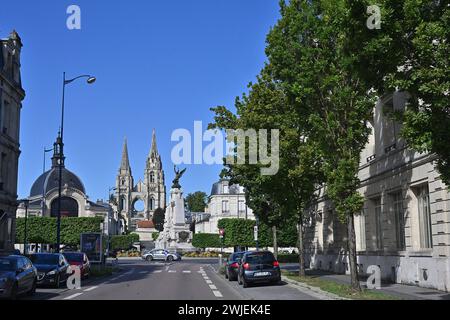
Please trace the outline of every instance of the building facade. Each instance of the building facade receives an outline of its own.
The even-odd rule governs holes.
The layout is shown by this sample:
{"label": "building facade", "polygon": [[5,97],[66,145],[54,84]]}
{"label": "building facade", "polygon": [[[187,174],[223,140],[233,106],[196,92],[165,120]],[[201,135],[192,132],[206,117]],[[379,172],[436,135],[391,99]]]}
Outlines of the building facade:
{"label": "building facade", "polygon": [[59,179],[59,166],[62,166],[62,187],[61,208],[60,212],[62,217],[104,217],[103,232],[110,235],[119,234],[121,231],[118,218],[109,204],[101,200],[94,202],[89,200],[83,183],[79,177],[74,173],[66,168],[65,163],[65,157],[61,149],[62,142],[59,135],[53,149],[52,166],[50,170],[42,174],[33,184],[28,198],[24,201],[20,202],[17,211],[17,217],[25,217],[26,213],[30,217],[58,217]]}
{"label": "building facade", "polygon": [[230,185],[229,180],[223,179],[218,182],[214,183],[209,198],[205,213],[197,213],[192,217],[195,222],[195,233],[217,233],[219,232],[217,224],[220,219],[227,218],[255,219],[252,209],[246,205],[245,193],[244,188],[238,185]]}
{"label": "building facade", "polygon": [[[366,198],[363,212],[355,217],[355,225],[359,272],[365,275],[370,265],[380,266],[382,278],[390,282],[408,284],[448,291],[450,287],[450,194],[446,185],[442,182],[433,162],[435,158],[432,154],[421,154],[408,148],[400,136],[401,125],[390,118],[387,111],[404,109],[407,95],[403,93],[396,93],[380,100],[375,107],[374,118],[371,124],[372,134],[366,147],[362,154],[359,175],[361,183],[359,191]],[[347,235],[346,228],[336,217],[332,203],[327,200],[326,191],[321,189],[319,202],[311,209],[310,222],[306,229],[306,249],[309,267],[348,274],[349,270],[346,248]]]}
{"label": "building facade", "polygon": [[0,254],[9,252],[14,249],[15,233],[15,220],[17,205],[17,193],[18,163],[20,152],[19,136],[20,128],[20,114],[25,93],[22,87],[20,70],[21,64],[21,55],[22,43],[20,38],[16,31],[13,31],[7,39],[0,39]]}
{"label": "building facade", "polygon": [[[125,139],[122,154],[121,164],[116,179],[116,189],[114,202],[116,205],[116,210],[121,213],[119,215],[125,222],[129,231],[136,230],[138,222],[151,220],[154,212],[158,208],[165,210],[166,204],[166,192],[164,172],[161,159],[157,147],[155,130],[153,130],[151,148],[146,161],[146,166],[144,172],[144,179],[135,184],[129,161],[127,142]],[[143,205],[140,208],[136,205],[140,202]],[[118,203],[119,209],[117,210]]]}

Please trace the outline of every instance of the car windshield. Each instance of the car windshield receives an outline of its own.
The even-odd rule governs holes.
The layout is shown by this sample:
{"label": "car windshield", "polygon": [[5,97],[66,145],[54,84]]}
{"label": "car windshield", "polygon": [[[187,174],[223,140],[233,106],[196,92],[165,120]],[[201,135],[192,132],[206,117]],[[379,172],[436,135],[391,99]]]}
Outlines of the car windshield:
{"label": "car windshield", "polygon": [[30,258],[33,264],[40,264],[53,265],[57,265],[59,260],[59,257],[56,255],[44,255],[40,254],[38,255],[32,255]]}
{"label": "car windshield", "polygon": [[274,259],[275,261],[273,254],[269,253],[254,253],[256,254],[251,254],[246,257],[246,262],[252,264],[268,264],[273,263]]}
{"label": "car windshield", "polygon": [[16,269],[16,263],[15,259],[5,258],[0,258],[0,271],[15,271]]}
{"label": "car windshield", "polygon": [[68,261],[81,262],[83,261],[83,254],[81,253],[64,253],[64,255]]}
{"label": "car windshield", "polygon": [[230,261],[238,261],[238,259],[242,258],[243,254],[244,253],[235,253],[230,256]]}

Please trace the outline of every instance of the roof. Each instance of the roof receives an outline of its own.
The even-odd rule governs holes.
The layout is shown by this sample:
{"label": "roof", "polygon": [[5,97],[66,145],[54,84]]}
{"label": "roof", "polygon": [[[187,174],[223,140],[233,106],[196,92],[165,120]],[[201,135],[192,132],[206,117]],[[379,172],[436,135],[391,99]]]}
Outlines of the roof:
{"label": "roof", "polygon": [[[52,190],[58,188],[59,176],[59,171],[58,167],[55,167],[41,175],[34,183],[31,189],[30,193],[30,197],[41,196],[45,193],[46,194]],[[73,188],[85,194],[85,189],[83,184],[80,178],[72,172],[67,169],[63,167],[62,170],[62,184],[63,188],[66,184],[69,188]]]}
{"label": "roof", "polygon": [[[211,196],[216,195],[220,195],[224,194],[223,191],[222,185],[228,185],[228,180],[223,179],[213,184],[211,191]],[[229,195],[234,195],[241,194],[243,193],[239,193],[239,185],[230,185],[229,188],[229,192],[225,194]]]}
{"label": "roof", "polygon": [[153,229],[155,227],[153,222],[149,220],[143,220],[145,221],[140,221],[137,223],[137,227],[143,229]]}

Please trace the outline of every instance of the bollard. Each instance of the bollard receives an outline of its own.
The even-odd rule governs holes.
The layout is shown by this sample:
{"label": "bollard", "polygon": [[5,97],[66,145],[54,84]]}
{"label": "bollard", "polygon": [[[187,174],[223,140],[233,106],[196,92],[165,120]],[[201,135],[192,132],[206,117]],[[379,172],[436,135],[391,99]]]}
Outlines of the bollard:
{"label": "bollard", "polygon": [[222,267],[223,262],[223,258],[222,254],[219,254],[219,273],[220,271],[221,266]]}

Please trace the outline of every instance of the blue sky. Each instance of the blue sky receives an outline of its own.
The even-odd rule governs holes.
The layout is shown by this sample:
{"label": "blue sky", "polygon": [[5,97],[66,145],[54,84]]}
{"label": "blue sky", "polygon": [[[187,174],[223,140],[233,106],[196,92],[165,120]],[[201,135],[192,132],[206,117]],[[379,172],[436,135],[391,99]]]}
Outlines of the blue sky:
{"label": "blue sky", "polygon": [[[234,98],[246,90],[248,82],[253,81],[266,60],[264,53],[266,34],[279,18],[278,0],[183,0],[163,1],[149,0],[113,1],[87,0],[59,1],[39,0],[3,1],[0,13],[0,37],[5,38],[13,28],[18,31],[24,44],[22,55],[22,82],[27,94],[21,114],[21,150],[18,191],[19,197],[27,196],[33,182],[42,172],[44,146],[51,147],[58,131],[60,115],[62,71],[70,77],[88,73],[95,75],[98,81],[90,87],[83,81],[73,83],[67,88],[66,103],[65,139],[66,166],[82,179],[90,198],[94,200],[107,197],[109,187],[113,186],[119,165],[123,140],[127,137],[132,170],[136,181],[143,176],[146,158],[150,148],[152,129],[156,128],[159,148],[166,174],[166,184],[168,189],[174,176],[170,154],[176,143],[171,141],[171,132],[179,127],[193,131],[194,121],[203,121],[205,127],[213,118],[209,108],[218,105],[233,106]],[[222,166],[190,165],[182,181],[185,193],[201,190],[209,193],[212,183],[217,180]],[[66,9],[71,3],[81,7],[82,30],[67,30],[66,25]]]}

